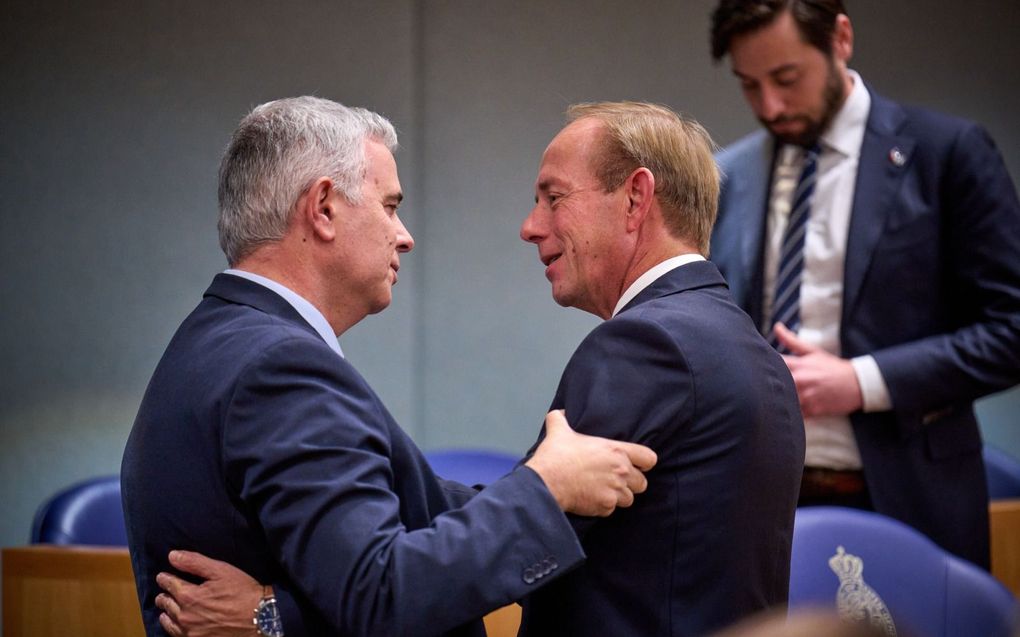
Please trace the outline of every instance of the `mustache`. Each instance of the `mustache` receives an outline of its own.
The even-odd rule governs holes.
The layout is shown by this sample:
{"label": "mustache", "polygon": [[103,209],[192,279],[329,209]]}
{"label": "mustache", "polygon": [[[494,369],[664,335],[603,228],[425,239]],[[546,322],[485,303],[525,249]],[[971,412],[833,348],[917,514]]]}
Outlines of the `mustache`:
{"label": "mustache", "polygon": [[801,115],[783,115],[770,119],[760,118],[761,123],[769,126],[795,122],[801,122],[810,123],[810,119],[808,117]]}

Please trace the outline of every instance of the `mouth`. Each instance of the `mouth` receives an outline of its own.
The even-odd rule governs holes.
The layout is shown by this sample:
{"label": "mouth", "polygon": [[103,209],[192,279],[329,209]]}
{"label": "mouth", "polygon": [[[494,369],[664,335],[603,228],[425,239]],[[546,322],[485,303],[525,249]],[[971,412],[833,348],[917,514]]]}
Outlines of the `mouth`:
{"label": "mouth", "polygon": [[543,256],[539,255],[542,262],[546,267],[544,272],[546,279],[552,282],[554,277],[553,264],[557,262],[563,254],[561,253],[557,254],[552,254]]}
{"label": "mouth", "polygon": [[767,127],[775,131],[787,131],[794,130],[806,127],[810,122],[799,116],[784,116],[769,120],[765,120],[764,123]]}
{"label": "mouth", "polygon": [[393,272],[393,278],[392,285],[396,285],[398,278],[398,271],[400,267],[399,263],[391,263],[391,269]]}

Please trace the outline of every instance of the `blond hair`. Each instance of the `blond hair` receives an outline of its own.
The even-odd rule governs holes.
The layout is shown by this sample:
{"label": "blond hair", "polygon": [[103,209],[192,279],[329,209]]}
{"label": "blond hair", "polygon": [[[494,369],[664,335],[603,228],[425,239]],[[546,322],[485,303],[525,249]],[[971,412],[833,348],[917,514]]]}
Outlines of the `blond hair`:
{"label": "blond hair", "polygon": [[655,177],[655,192],[663,211],[666,227],[672,236],[692,242],[704,256],[708,255],[710,238],[717,211],[719,191],[719,174],[713,154],[715,147],[708,132],[696,121],[657,104],[624,101],[574,104],[567,109],[567,117],[570,122],[585,118],[597,119],[604,124],[605,133],[593,161],[594,172],[604,190],[608,192],[620,187],[636,168],[646,167]]}

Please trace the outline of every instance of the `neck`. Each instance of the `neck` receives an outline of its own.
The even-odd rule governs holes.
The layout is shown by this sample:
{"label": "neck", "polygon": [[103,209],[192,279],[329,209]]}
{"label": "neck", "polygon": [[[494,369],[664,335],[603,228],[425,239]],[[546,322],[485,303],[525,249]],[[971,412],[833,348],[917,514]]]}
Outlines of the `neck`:
{"label": "neck", "polygon": [[854,82],[853,78],[849,72],[847,66],[843,65],[840,69],[843,87],[843,94],[837,109],[837,111],[843,108],[847,101],[854,87]]}
{"label": "neck", "polygon": [[684,254],[699,253],[699,251],[686,241],[667,236],[649,246],[639,246],[627,270],[619,295],[616,300],[642,275],[650,269],[668,259]]}
{"label": "neck", "polygon": [[313,263],[308,259],[289,253],[280,243],[262,246],[232,267],[268,278],[288,288],[312,304],[324,316],[337,337],[364,318],[365,314],[358,315],[352,311],[350,304],[331,302],[324,279],[318,275]]}

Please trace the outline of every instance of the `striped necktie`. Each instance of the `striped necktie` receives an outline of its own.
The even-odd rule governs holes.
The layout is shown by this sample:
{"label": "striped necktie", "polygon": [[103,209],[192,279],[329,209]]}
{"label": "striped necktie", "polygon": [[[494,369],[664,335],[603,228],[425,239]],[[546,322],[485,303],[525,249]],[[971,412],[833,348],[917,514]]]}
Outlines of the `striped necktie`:
{"label": "striped necktie", "polygon": [[[810,211],[810,205],[816,180],[818,156],[820,152],[820,147],[816,144],[806,151],[802,172],[792,198],[791,211],[783,237],[779,257],[770,325],[781,322],[795,333],[800,326],[800,288],[803,270],[805,237]],[[773,328],[769,333],[768,342],[782,353],[788,353],[787,349],[779,344]]]}

